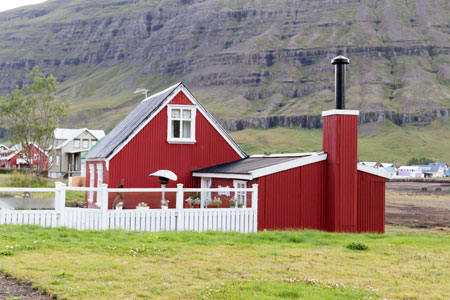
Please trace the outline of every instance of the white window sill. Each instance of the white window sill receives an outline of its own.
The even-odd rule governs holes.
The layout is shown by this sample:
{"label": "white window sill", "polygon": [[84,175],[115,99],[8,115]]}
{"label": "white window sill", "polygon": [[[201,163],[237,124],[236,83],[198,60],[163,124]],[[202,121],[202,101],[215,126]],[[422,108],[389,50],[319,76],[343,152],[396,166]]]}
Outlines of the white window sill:
{"label": "white window sill", "polygon": [[190,139],[167,139],[167,142],[170,144],[195,144],[196,142],[196,140]]}

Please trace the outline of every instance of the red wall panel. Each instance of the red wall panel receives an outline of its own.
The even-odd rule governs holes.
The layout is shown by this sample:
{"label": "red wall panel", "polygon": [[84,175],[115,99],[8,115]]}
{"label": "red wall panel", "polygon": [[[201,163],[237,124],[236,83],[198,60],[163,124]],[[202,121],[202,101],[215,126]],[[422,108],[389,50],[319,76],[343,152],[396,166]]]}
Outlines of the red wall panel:
{"label": "red wall panel", "polygon": [[367,232],[384,233],[385,229],[385,183],[387,179],[363,172],[358,171],[358,197],[357,232]]}
{"label": "red wall panel", "polygon": [[323,229],[323,210],[325,194],[326,161],[322,161],[308,165],[276,173],[258,178],[259,190],[258,215],[258,229],[296,229],[300,228]]}

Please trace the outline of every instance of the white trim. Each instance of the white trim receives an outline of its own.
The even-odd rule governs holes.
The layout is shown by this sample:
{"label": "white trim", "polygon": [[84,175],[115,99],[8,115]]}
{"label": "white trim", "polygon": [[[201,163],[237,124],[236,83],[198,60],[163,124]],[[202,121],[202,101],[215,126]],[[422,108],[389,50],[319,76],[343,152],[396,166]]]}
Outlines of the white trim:
{"label": "white trim", "polygon": [[[98,158],[105,160],[107,165],[107,170],[109,165],[109,161],[118,153],[159,113],[163,108],[167,106],[167,105],[181,90],[192,103],[197,106],[197,108],[202,114],[211,124],[228,143],[238,154],[242,158],[248,157],[245,153],[228,135],[225,131],[202,106],[196,99],[187,89],[181,82],[176,84],[165,90],[166,91],[177,85],[179,86],[167,97],[166,101],[135,130],[122,144],[118,146],[108,158]],[[155,95],[153,95],[146,99],[147,101]]]}
{"label": "white trim", "polygon": [[302,157],[298,159],[263,168],[252,171],[251,174],[253,178],[256,178],[272,174],[299,167],[317,162],[322,161],[327,159],[327,153],[318,153],[318,154],[306,157]]}
{"label": "white trim", "polygon": [[241,174],[221,173],[203,173],[195,172],[191,174],[194,177],[198,177],[203,178],[207,177],[214,178],[235,179],[251,180],[254,179],[250,176],[252,175]]}
{"label": "white trim", "polygon": [[258,169],[251,171],[249,175],[243,174],[221,173],[208,173],[194,172],[191,176],[198,177],[226,178],[229,179],[237,179],[252,180],[264,176],[299,167],[317,162],[327,160],[327,154],[322,152],[306,157],[301,157],[297,159],[282,163],[271,166]]}
{"label": "white trim", "polygon": [[[167,142],[170,144],[195,144],[196,142],[195,138],[196,126],[196,105],[178,105],[180,104],[175,105],[167,104]],[[172,122],[173,120],[171,114],[174,109],[180,110],[180,138],[171,137],[172,133]],[[183,116],[182,117],[183,110],[190,110],[191,114],[190,122],[191,122],[190,134],[191,138],[183,138],[182,136],[183,132],[182,128]]]}
{"label": "white trim", "polygon": [[357,110],[347,110],[337,109],[333,109],[331,110],[323,111],[322,113],[322,117],[333,115],[354,115],[358,116],[359,115],[359,111]]}
{"label": "white trim", "polygon": [[[239,207],[238,205],[239,199],[240,201],[239,197],[243,197],[242,206],[244,208],[248,207],[247,206],[247,192],[244,192],[236,190],[235,189],[234,193],[235,194],[237,207]],[[236,189],[245,188],[247,188],[247,181],[235,180],[233,180],[233,187]],[[244,187],[240,187],[237,185],[241,184],[245,186]]]}
{"label": "white trim", "polygon": [[388,179],[390,179],[392,178],[390,174],[385,171],[381,169],[378,169],[364,165],[358,163],[357,166],[357,170],[381,177]]}
{"label": "white trim", "polygon": [[310,152],[306,153],[288,153],[270,154],[256,154],[249,156],[253,158],[254,157],[258,158],[263,157],[300,157],[309,156],[317,154],[317,152]]}

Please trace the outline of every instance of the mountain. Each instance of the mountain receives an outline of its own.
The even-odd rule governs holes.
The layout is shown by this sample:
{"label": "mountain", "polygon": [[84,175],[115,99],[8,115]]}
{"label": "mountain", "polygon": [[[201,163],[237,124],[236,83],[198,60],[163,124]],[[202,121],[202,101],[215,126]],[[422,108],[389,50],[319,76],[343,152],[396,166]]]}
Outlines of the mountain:
{"label": "mountain", "polygon": [[440,116],[447,116],[450,103],[450,0],[342,0],[338,1],[322,0],[311,1],[263,0],[50,0],[44,3],[0,13],[0,95],[8,94],[16,85],[22,85],[30,69],[37,64],[43,72],[55,74],[59,82],[58,98],[71,100],[74,108],[67,125],[110,128],[126,115],[144,96],[133,94],[135,88],[144,87],[156,92],[178,81],[183,81],[206,107],[230,129],[235,130],[253,126],[265,127],[286,126],[321,127],[312,116],[333,107],[334,72],[329,60],[340,53],[350,58],[347,81],[347,108],[362,110],[364,114],[363,122],[391,120],[397,124],[412,122],[425,125]]}

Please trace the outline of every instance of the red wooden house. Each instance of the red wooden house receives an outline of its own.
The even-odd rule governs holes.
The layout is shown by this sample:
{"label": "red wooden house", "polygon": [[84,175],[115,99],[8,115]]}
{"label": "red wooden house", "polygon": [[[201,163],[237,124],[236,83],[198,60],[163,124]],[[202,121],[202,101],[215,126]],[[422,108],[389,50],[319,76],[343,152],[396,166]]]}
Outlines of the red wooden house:
{"label": "red wooden house", "polygon": [[[324,112],[323,152],[315,153],[247,156],[244,152],[194,97],[183,84],[179,83],[146,99],[85,156],[87,164],[87,185],[95,187],[105,182],[112,187],[118,186],[123,178],[124,187],[160,187],[157,178],[148,175],[160,169],[168,169],[178,175],[178,183],[183,183],[185,187],[249,187],[254,183],[258,183],[258,229],[307,228],[343,232],[384,232],[385,183],[389,175],[381,170],[357,165],[357,125],[358,111],[339,109]],[[134,208],[138,202],[145,201],[153,208],[160,207],[159,195],[152,199],[147,195],[126,195],[125,208]],[[245,192],[234,195],[220,195],[227,206],[231,196],[239,202],[250,204],[250,198]],[[167,187],[175,187],[176,182],[170,182]],[[110,206],[115,195],[110,195]],[[87,197],[91,199],[96,196],[92,193]],[[174,200],[168,206],[174,207]]]}
{"label": "red wooden house", "polygon": [[29,148],[23,149],[21,145],[17,144],[10,148],[7,152],[2,152],[0,155],[0,168],[31,168],[36,169],[39,165],[46,169],[48,168],[48,157],[46,153],[35,144],[31,144]]}

